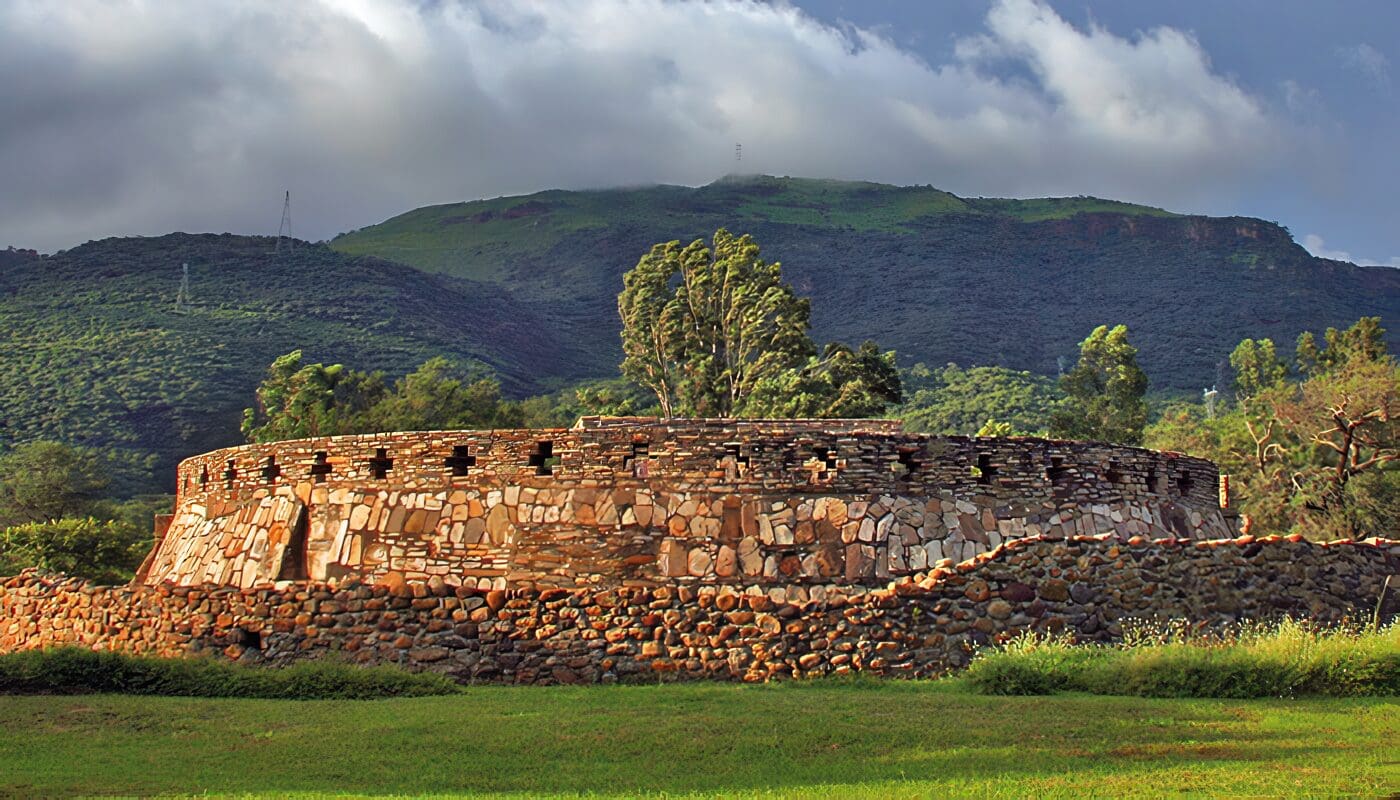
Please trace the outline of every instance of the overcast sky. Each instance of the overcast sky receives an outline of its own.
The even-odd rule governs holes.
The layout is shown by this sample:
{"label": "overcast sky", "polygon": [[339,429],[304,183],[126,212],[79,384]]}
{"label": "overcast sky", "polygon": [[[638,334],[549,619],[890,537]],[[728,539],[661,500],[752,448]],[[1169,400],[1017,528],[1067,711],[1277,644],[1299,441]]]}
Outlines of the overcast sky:
{"label": "overcast sky", "polygon": [[787,3],[578,0],[555,2],[424,0],[0,0],[0,243],[52,251],[106,236],[192,231],[277,232],[283,189],[291,190],[296,235],[319,240],[423,205],[556,188],[584,188],[658,182],[698,185],[735,170],[734,143],[743,143],[742,171],[934,185],[965,196],[1099,195],[1197,213],[1250,215],[1278,221],[1318,255],[1400,266],[1400,163],[1395,150],[1400,121],[1400,4],[1389,0],[1172,0],[935,0]]}

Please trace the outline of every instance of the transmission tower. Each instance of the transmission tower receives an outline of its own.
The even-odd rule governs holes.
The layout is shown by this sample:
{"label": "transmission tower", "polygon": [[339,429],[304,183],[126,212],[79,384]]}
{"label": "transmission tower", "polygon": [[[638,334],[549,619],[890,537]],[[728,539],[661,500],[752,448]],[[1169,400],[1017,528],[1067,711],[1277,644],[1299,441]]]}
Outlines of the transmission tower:
{"label": "transmission tower", "polygon": [[736,165],[742,161],[742,143],[735,143],[735,159]]}
{"label": "transmission tower", "polygon": [[190,305],[189,270],[189,266],[187,262],[182,265],[182,275],[180,284],[175,303],[175,311],[178,313],[188,313]]}
{"label": "transmission tower", "polygon": [[284,197],[284,206],[275,247],[275,253],[282,252],[284,238],[286,242],[286,248],[289,253],[294,250],[294,240],[292,236],[290,201],[290,192],[286,191]]}

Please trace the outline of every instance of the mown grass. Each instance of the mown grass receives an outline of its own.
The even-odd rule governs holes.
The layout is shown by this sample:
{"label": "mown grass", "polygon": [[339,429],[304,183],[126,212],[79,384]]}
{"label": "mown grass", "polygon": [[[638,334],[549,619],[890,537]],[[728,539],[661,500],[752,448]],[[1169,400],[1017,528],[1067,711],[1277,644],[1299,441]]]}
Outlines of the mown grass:
{"label": "mown grass", "polygon": [[1077,696],[993,697],[973,694],[955,682],[817,681],[774,685],[690,684],[600,687],[474,687],[454,696],[367,701],[224,700],[100,695],[77,697],[0,697],[0,795],[212,793],[286,796],[305,793],[578,795],[885,797],[954,796],[1161,796],[1165,794],[1382,795],[1400,789],[1400,705],[1394,698],[1220,701]]}
{"label": "mown grass", "polygon": [[1376,631],[1353,625],[1322,629],[1287,620],[1277,624],[1248,626],[1222,635],[1198,636],[1183,628],[1143,628],[1131,633],[1121,645],[1076,645],[1070,636],[1026,635],[998,649],[981,651],[963,677],[975,689],[986,694],[1029,695],[1066,691],[1149,697],[1249,698],[1312,696],[1400,696],[1400,625]]}

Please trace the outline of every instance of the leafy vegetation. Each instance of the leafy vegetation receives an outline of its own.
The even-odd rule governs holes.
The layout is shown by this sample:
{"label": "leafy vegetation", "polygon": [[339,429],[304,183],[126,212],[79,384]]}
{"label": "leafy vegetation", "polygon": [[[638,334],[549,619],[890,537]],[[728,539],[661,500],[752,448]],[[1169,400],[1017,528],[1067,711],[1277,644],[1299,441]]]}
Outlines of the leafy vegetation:
{"label": "leafy vegetation", "polygon": [[1073,359],[1077,345],[1094,325],[1109,320],[1131,322],[1141,365],[1152,377],[1154,391],[1198,391],[1214,382],[1233,345],[1243,338],[1292,336],[1297,331],[1349,324],[1361,315],[1400,315],[1400,272],[1312,258],[1278,225],[1255,219],[1189,216],[1095,198],[1004,200],[959,198],[931,187],[898,187],[869,183],[744,176],[693,189],[670,186],[583,192],[549,192],[419,209],[333,240],[333,249],[393,259],[427,270],[480,280],[549,309],[600,352],[603,378],[620,357],[614,308],[622,274],[655,242],[695,240],[723,227],[750,232],[783,267],[784,279],[813,303],[812,336],[819,341],[860,342],[871,338],[911,363],[997,366],[1054,376],[1059,358]]}
{"label": "leafy vegetation", "polygon": [[678,240],[653,246],[623,278],[623,290],[618,297],[624,356],[620,369],[624,377],[654,392],[664,417],[840,417],[873,416],[902,397],[893,353],[883,354],[869,341],[857,351],[838,343],[828,346],[820,359],[808,334],[810,305],[782,281],[780,264],[762,261],[757,243],[748,235],[736,237],[722,228],[714,234],[712,248],[700,239],[683,248]]}
{"label": "leafy vegetation", "polygon": [[158,508],[169,508],[169,498],[157,497],[115,502],[104,497],[109,481],[95,453],[55,442],[40,441],[23,444],[0,456],[0,575],[11,575],[32,567],[48,572],[61,572],[108,584],[125,582],[131,578],[151,546],[152,516]]}
{"label": "leafy vegetation", "polygon": [[1313,696],[1391,696],[1400,694],[1400,625],[1377,631],[1351,626],[1320,630],[1291,620],[1272,625],[1256,625],[1222,636],[1195,636],[1184,626],[1140,630],[1121,645],[1080,645],[1069,635],[1025,635],[1000,648],[981,651],[963,675],[980,693],[1004,695],[1039,694],[1066,691],[1150,697],[1247,698]]}
{"label": "leafy vegetation", "polygon": [[1236,501],[1254,532],[1299,532],[1314,538],[1392,536],[1400,518],[1400,366],[1388,352],[1378,318],[1363,318],[1347,329],[1328,329],[1321,347],[1309,332],[1299,336],[1295,364],[1283,363],[1272,340],[1244,340],[1230,358],[1236,372],[1234,398],[1210,407],[1192,403],[1173,405],[1146,431],[1147,446],[1184,451],[1215,460],[1231,478]]}
{"label": "leafy vegetation", "polygon": [[251,443],[318,436],[412,430],[519,428],[525,420],[520,404],[503,400],[499,383],[490,377],[468,382],[457,376],[453,363],[441,356],[430,359],[389,387],[382,373],[367,373],[338,365],[304,364],[299,350],[274,360],[265,379],[256,391],[257,407],[244,409],[243,433]]}
{"label": "leafy vegetation", "polygon": [[[905,385],[910,388],[905,401],[891,414],[903,420],[907,430],[949,435],[1031,435],[1044,433],[1051,411],[1060,395],[1053,381],[1047,377],[1000,367],[961,367],[952,363],[939,370],[931,370],[923,364],[917,364],[905,374]],[[990,422],[994,424],[996,433],[979,434]]]}
{"label": "leafy vegetation", "polygon": [[[1279,227],[1257,220],[1194,217],[1088,198],[1011,201],[959,198],[934,188],[743,176],[696,189],[667,187],[591,192],[558,192],[420,209],[320,246],[303,244],[274,258],[270,238],[182,234],[97,241],[43,258],[27,250],[0,253],[0,449],[35,440],[61,441],[98,451],[117,497],[170,488],[179,458],[240,441],[241,415],[272,359],[299,348],[309,363],[342,363],[395,381],[432,357],[444,356],[459,367],[463,384],[494,377],[508,399],[544,394],[579,407],[575,386],[613,378],[621,353],[615,302],[623,273],[654,241],[692,240],[727,225],[754,233],[797,294],[812,299],[812,335],[818,342],[876,340],[910,364],[980,364],[1050,376],[1096,322],[1129,321],[1154,393],[1195,391],[1216,381],[1241,338],[1274,338],[1400,312],[1400,272],[1311,258]],[[190,264],[192,303],[175,306],[182,263]],[[538,399],[528,404],[527,419],[552,416]]]}
{"label": "leafy vegetation", "polygon": [[78,694],[101,693],[202,697],[269,698],[299,700],[348,700],[454,694],[461,688],[445,676],[434,673],[413,673],[390,667],[367,667],[325,660],[306,662],[278,668],[246,666],[205,658],[155,658],[71,648],[0,654],[0,694]]}
{"label": "leafy vegetation", "polygon": [[881,352],[874,342],[866,341],[856,350],[840,343],[828,344],[820,358],[812,357],[804,364],[760,382],[748,404],[748,414],[773,418],[874,418],[884,416],[889,407],[902,399],[902,383],[893,351]]}
{"label": "leafy vegetation", "polygon": [[130,580],[152,546],[151,527],[144,528],[125,520],[99,520],[88,517],[26,523],[0,529],[0,575],[13,575],[30,568],[84,578],[99,584],[110,585],[124,583]]}
{"label": "leafy vegetation", "polygon": [[1149,379],[1137,363],[1137,349],[1129,343],[1127,326],[1120,325],[1110,328],[1100,325],[1081,343],[1079,359],[1074,368],[1060,378],[1059,385],[1065,396],[1051,412],[1049,426],[1051,435],[1059,438],[1102,441],[1132,445],[1140,445],[1147,420],[1146,393]]}
{"label": "leafy vegetation", "polygon": [[[0,267],[0,450],[29,441],[48,440],[89,447],[100,453],[115,496],[124,496],[171,487],[178,459],[239,441],[240,416],[272,359],[299,347],[313,360],[349,363],[397,377],[434,356],[446,356],[472,378],[495,377],[511,395],[520,396],[611,369],[608,359],[589,363],[587,344],[495,287],[471,284],[371,258],[349,257],[320,246],[299,245],[293,253],[273,257],[270,238],[174,234],[152,239],[107,239],[44,258],[28,258]],[[176,310],[181,263],[190,264],[192,304]]]}
{"label": "leafy vegetation", "polygon": [[58,442],[36,441],[22,444],[0,456],[0,526],[28,523],[39,523],[88,513],[105,494],[109,481],[95,453]]}
{"label": "leafy vegetation", "polygon": [[545,797],[787,797],[1082,797],[1386,795],[1400,780],[1393,752],[1400,728],[1395,698],[1260,700],[1171,700],[1095,696],[989,697],[962,690],[956,682],[826,680],[772,685],[681,684],[601,687],[473,687],[451,696],[332,702],[91,695],[80,697],[0,697],[0,793],[24,796],[209,794],[312,797],[338,792],[398,796],[481,795]]}

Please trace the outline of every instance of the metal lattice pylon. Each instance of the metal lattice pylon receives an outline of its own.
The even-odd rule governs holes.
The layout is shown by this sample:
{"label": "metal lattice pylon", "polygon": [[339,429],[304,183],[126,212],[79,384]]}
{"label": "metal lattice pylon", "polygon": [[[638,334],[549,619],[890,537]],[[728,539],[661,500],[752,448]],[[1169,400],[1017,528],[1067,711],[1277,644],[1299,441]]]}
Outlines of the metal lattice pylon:
{"label": "metal lattice pylon", "polygon": [[292,252],[294,248],[294,240],[292,236],[292,230],[290,204],[290,193],[288,189],[284,196],[284,206],[275,247],[275,253],[281,253],[283,249],[283,243],[285,239],[287,252]]}
{"label": "metal lattice pylon", "polygon": [[182,275],[180,284],[175,303],[175,309],[177,313],[184,313],[188,312],[190,304],[189,269],[188,263],[182,264]]}

